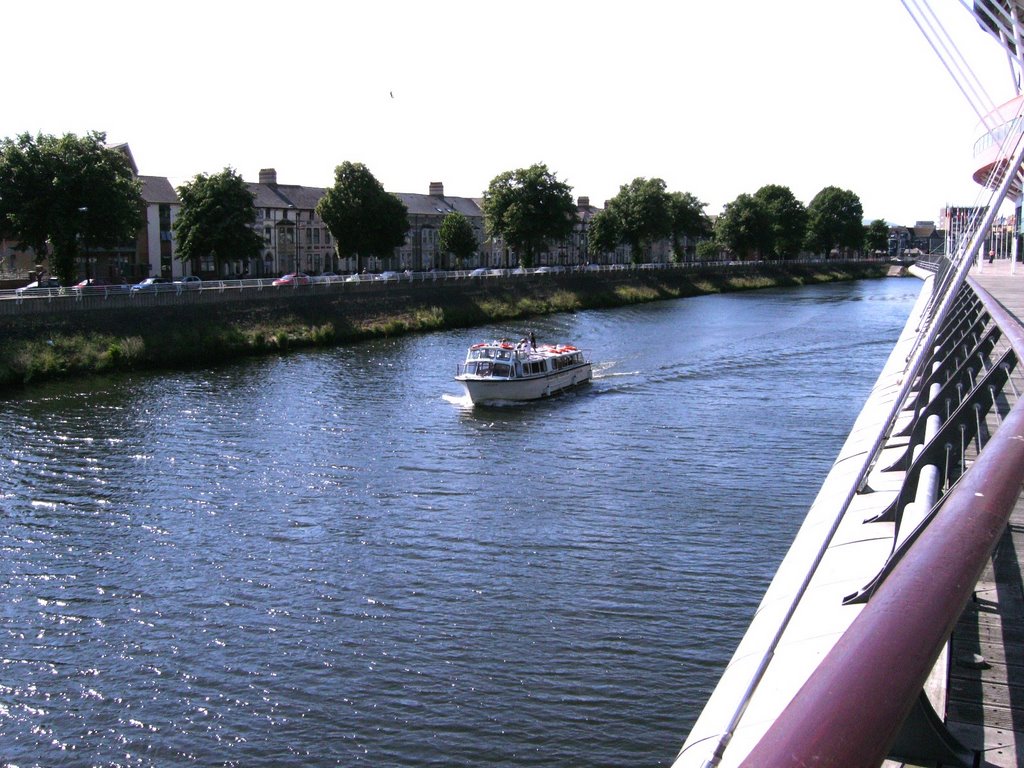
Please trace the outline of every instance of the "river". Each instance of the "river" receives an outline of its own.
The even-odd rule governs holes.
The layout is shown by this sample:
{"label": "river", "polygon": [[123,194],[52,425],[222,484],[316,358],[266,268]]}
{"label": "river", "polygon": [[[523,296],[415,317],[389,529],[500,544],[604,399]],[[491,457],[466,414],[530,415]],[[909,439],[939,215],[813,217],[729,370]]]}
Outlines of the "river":
{"label": "river", "polygon": [[[664,766],[671,763],[733,650],[843,441],[922,287],[915,279],[889,279],[711,296],[541,318],[524,326],[455,330],[234,363],[212,370],[141,375],[46,386],[9,396],[0,403],[0,764],[7,766]],[[500,408],[469,408],[451,378],[468,345],[487,338],[524,335],[531,329],[539,341],[575,342],[596,362],[593,384],[547,401]]]}

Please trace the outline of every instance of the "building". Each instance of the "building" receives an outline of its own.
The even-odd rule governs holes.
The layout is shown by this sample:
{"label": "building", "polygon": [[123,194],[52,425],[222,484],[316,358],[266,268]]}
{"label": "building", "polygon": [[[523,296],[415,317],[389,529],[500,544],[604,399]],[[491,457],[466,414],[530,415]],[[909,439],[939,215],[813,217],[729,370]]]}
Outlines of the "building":
{"label": "building", "polygon": [[478,256],[482,254],[485,260],[493,257],[491,249],[485,245],[484,218],[481,199],[474,198],[445,196],[443,182],[430,182],[427,195],[412,193],[395,193],[401,202],[407,207],[409,226],[405,244],[397,249],[395,262],[389,266],[397,270],[426,271],[433,269],[455,269],[469,266],[456,264],[453,255],[441,252],[439,245],[439,229],[444,218],[451,213],[459,213],[466,217],[472,227],[479,247]]}

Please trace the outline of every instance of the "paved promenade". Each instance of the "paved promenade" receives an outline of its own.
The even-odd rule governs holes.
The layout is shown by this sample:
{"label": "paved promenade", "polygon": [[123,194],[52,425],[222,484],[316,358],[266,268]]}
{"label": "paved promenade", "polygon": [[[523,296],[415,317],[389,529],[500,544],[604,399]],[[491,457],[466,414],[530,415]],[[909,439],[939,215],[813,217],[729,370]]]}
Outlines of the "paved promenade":
{"label": "paved promenade", "polygon": [[[1008,527],[976,588],[975,601],[965,612],[954,632],[950,656],[950,684],[947,703],[947,722],[951,730],[966,746],[983,751],[984,765],[1016,768],[1024,765],[1024,578],[1024,498],[1019,498]],[[992,264],[985,262],[972,270],[971,277],[1024,323],[1024,264],[1017,264],[1013,274],[1009,260],[998,260]]]}

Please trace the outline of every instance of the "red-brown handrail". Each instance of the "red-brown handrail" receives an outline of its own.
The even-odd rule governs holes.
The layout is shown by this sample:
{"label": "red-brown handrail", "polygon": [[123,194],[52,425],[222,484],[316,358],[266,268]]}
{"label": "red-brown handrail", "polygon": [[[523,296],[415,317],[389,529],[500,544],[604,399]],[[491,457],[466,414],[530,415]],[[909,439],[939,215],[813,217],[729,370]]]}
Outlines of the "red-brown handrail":
{"label": "red-brown handrail", "polygon": [[[814,766],[818,768],[875,768],[885,759],[973,591],[978,579],[1002,535],[1024,483],[1024,399],[1012,409],[971,468],[946,498],[940,511],[878,589],[856,619],[743,762],[743,768]],[[1017,351],[1024,350],[1024,333],[1016,320],[978,286],[972,284]]]}

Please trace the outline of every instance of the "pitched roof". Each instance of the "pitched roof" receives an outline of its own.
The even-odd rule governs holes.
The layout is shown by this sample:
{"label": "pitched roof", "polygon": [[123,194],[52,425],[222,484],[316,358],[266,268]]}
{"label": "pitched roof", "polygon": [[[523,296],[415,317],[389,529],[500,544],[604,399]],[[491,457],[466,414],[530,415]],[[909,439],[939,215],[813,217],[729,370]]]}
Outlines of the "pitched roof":
{"label": "pitched roof", "polygon": [[326,191],[324,188],[295,185],[269,184],[246,182],[246,187],[254,194],[256,208],[285,208],[292,207],[303,210],[313,210]]}
{"label": "pitched roof", "polygon": [[417,193],[394,193],[406,207],[410,215],[438,215],[443,216],[453,211],[459,212],[468,217],[482,217],[483,213],[477,201],[471,198],[447,196],[426,195]]}
{"label": "pitched roof", "polygon": [[142,196],[144,201],[149,204],[176,204],[180,202],[175,190],[167,177],[148,176],[141,175],[136,177],[142,184]]}

